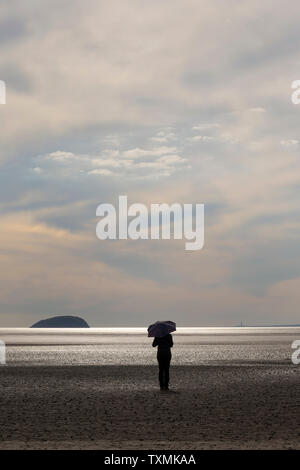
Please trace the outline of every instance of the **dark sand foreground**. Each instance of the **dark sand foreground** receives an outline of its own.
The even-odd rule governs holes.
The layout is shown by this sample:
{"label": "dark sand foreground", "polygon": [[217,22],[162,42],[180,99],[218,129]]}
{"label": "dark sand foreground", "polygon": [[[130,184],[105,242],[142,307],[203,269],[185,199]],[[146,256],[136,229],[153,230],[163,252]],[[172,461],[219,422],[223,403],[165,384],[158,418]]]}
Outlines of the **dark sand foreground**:
{"label": "dark sand foreground", "polygon": [[171,367],[171,392],[159,392],[157,385],[157,367],[153,365],[105,366],[53,366],[1,367],[0,372],[0,449],[74,449],[266,449],[300,449],[300,389],[299,385],[300,369],[289,362],[277,364],[256,362],[252,364],[231,365],[224,362],[218,365],[185,366],[175,365]]}

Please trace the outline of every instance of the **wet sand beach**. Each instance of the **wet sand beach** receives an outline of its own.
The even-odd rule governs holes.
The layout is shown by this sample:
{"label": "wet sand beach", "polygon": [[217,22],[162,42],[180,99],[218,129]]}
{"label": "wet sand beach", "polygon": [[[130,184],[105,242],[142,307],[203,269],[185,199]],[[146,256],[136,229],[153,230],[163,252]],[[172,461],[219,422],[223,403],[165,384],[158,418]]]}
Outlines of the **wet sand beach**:
{"label": "wet sand beach", "polygon": [[[300,449],[300,367],[292,364],[290,358],[290,343],[286,341],[268,344],[187,344],[178,342],[171,367],[171,391],[162,393],[158,387],[155,352],[148,347],[133,345],[118,347],[103,345],[50,347],[32,346],[8,346],[8,364],[0,368],[0,449],[9,449],[230,449]],[[106,349],[108,355],[101,360],[101,352]],[[124,359],[120,366],[116,350]]]}

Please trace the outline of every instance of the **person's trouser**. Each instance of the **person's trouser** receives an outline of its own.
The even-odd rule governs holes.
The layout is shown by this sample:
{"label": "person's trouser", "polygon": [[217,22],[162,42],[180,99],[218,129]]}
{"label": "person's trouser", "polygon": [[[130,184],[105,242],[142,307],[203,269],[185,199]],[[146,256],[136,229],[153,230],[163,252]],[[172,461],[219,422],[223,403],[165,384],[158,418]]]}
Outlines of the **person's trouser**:
{"label": "person's trouser", "polygon": [[157,357],[159,366],[159,378],[160,388],[164,388],[164,387],[168,388],[169,382],[169,370],[171,358],[171,355],[159,355],[158,353]]}

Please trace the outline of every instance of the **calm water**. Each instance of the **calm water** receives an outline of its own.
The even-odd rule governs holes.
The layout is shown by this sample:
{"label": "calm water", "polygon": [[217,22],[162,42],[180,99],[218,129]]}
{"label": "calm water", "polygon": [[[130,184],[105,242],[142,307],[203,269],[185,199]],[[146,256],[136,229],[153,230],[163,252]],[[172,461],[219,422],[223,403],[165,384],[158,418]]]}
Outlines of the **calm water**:
{"label": "calm water", "polygon": [[[1,328],[0,333],[0,339],[6,343],[6,360],[8,366],[59,365],[121,365],[156,364],[156,351],[151,347],[152,339],[148,338],[146,328],[105,328],[75,329],[41,329],[19,328]],[[296,339],[300,339],[300,328],[250,328],[180,328],[173,334],[174,346],[172,353],[172,364],[189,365],[214,364],[264,364],[274,362],[280,364],[291,363],[291,343]]]}

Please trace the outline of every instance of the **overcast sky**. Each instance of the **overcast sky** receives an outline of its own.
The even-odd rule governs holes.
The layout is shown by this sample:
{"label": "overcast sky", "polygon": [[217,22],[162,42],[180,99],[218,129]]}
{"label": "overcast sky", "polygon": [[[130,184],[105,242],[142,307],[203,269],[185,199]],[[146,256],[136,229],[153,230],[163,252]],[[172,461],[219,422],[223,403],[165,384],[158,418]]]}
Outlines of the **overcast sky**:
{"label": "overcast sky", "polygon": [[[59,314],[81,315],[93,326],[143,326],[159,319],[172,319],[182,326],[229,326],[239,324],[300,323],[300,265],[299,261],[300,207],[300,107],[291,103],[291,82],[300,78],[300,2],[295,1],[137,0],[12,0],[0,4],[0,77],[7,85],[7,104],[0,107],[0,326],[28,326],[40,319]],[[205,203],[205,247],[199,251],[184,251],[184,241],[137,240],[101,241],[96,238],[96,207],[103,202],[117,203],[118,195],[127,194],[129,203]]]}

